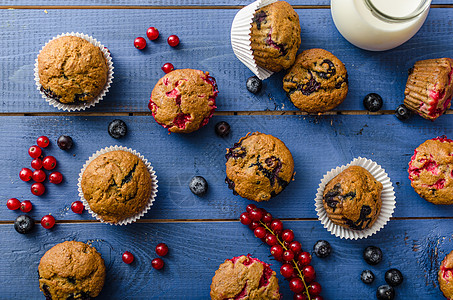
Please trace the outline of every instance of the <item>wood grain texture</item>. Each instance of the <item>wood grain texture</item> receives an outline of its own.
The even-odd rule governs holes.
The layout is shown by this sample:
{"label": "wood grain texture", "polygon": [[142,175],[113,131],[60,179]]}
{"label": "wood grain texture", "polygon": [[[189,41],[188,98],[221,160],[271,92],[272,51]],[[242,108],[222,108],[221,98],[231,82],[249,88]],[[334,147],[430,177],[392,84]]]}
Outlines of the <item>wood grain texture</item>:
{"label": "wood grain texture", "polygon": [[[12,198],[30,199],[35,206],[31,214],[34,218],[39,218],[48,213],[54,214],[58,220],[70,220],[93,219],[87,212],[80,216],[69,211],[70,204],[78,199],[77,180],[81,167],[89,157],[99,149],[116,144],[126,146],[138,151],[150,161],[156,171],[159,182],[158,194],[154,205],[144,219],[236,219],[250,201],[233,195],[225,183],[225,150],[249,132],[258,131],[274,135],[282,140],[292,152],[295,163],[295,180],[279,195],[262,206],[286,218],[316,218],[313,199],[321,179],[326,172],[340,165],[347,164],[354,158],[360,156],[374,160],[384,168],[391,178],[396,192],[397,202],[395,217],[452,217],[453,207],[433,205],[420,198],[411,187],[407,172],[407,165],[416,147],[426,140],[441,135],[453,136],[452,122],[453,114],[440,117],[436,122],[426,121],[417,116],[406,122],[401,122],[393,116],[331,116],[327,117],[293,116],[241,116],[215,117],[202,129],[192,134],[185,135],[171,134],[155,122],[151,116],[120,117],[128,124],[129,133],[123,140],[115,140],[107,134],[107,125],[115,117],[2,117],[0,125],[0,150],[3,154],[0,158],[4,176],[0,176],[0,199]],[[53,155],[58,161],[57,170],[63,174],[65,180],[61,185],[46,184],[47,193],[39,198],[30,193],[30,183],[23,182],[17,177],[21,167],[30,167],[31,159],[26,152],[39,135],[47,135],[54,143],[43,151],[48,155]],[[204,197],[195,197],[188,188],[188,183],[195,174],[205,177],[209,184],[209,193]],[[54,141],[62,134],[72,135],[75,145],[70,152],[60,150]],[[214,132],[215,123],[222,120],[229,122],[232,128],[231,134],[225,139],[217,137]],[[0,205],[0,220],[13,220],[18,213],[7,210],[6,206]]]}
{"label": "wood grain texture", "polygon": [[[250,94],[245,87],[245,80],[253,74],[235,58],[230,45],[230,25],[237,10],[121,10],[47,10],[0,10],[0,24],[2,31],[0,42],[0,88],[0,112],[60,112],[43,101],[36,88],[33,78],[33,67],[37,54],[45,42],[59,33],[77,31],[92,35],[110,49],[113,58],[115,70],[113,84],[107,97],[88,112],[148,112],[147,103],[154,85],[164,74],[160,68],[165,62],[172,62],[176,68],[193,68],[209,71],[217,80],[220,92],[217,103],[219,111],[234,111],[297,110],[283,92],[281,80],[284,74],[280,73],[265,81],[263,91],[258,95]],[[402,100],[408,70],[416,60],[438,57],[452,56],[453,39],[444,38],[452,34],[453,9],[439,9],[432,9],[426,22],[419,33],[407,43],[393,50],[379,53],[364,51],[354,47],[344,40],[334,27],[329,10],[321,9],[298,10],[302,28],[302,46],[300,50],[318,47],[330,50],[344,62],[348,70],[350,83],[350,91],[345,101],[336,110],[363,110],[362,99],[369,92],[378,92],[384,99],[384,110],[393,110]],[[157,42],[149,42],[146,51],[139,51],[133,47],[133,39],[139,35],[144,36],[147,28],[152,25],[160,29],[161,37]],[[181,44],[177,50],[166,45],[165,37],[177,33],[181,39]]]}
{"label": "wood grain texture", "polygon": [[[238,222],[216,223],[136,224],[120,227],[98,224],[85,225],[77,224],[58,224],[51,230],[47,230],[38,225],[30,235],[20,235],[14,230],[13,225],[0,225],[1,242],[0,247],[3,258],[0,262],[0,299],[45,299],[38,287],[37,267],[43,254],[54,245],[65,240],[76,240],[90,243],[103,255],[107,268],[106,284],[98,299],[208,299],[211,280],[215,271],[222,262],[235,256],[250,254],[268,263],[273,264],[272,268],[278,273],[281,264],[269,258],[269,247],[256,238],[248,228]],[[403,273],[404,279],[402,285],[396,288],[397,299],[444,299],[437,286],[437,270],[444,256],[453,249],[451,232],[452,220],[426,220],[422,221],[391,221],[383,230],[366,240],[352,241],[341,240],[328,233],[318,221],[300,221],[284,222],[285,228],[293,229],[296,239],[300,241],[304,250],[311,252],[315,242],[321,238],[331,243],[333,251],[330,257],[322,260],[313,255],[312,263],[317,273],[317,280],[322,286],[324,299],[348,300],[355,299],[374,299],[377,286],[385,284],[384,277],[385,271],[391,268],[397,268]],[[362,258],[363,249],[370,245],[377,245],[383,250],[383,261],[377,266],[368,266]],[[163,258],[166,265],[160,272],[151,268],[151,260],[156,257],[154,246],[163,241],[170,247],[169,255]],[[360,274],[365,269],[371,269],[377,279],[370,287],[360,281]],[[280,286],[285,299],[293,299],[287,282],[278,274]],[[121,262],[121,254],[125,251],[133,252],[136,261],[130,266]]]}

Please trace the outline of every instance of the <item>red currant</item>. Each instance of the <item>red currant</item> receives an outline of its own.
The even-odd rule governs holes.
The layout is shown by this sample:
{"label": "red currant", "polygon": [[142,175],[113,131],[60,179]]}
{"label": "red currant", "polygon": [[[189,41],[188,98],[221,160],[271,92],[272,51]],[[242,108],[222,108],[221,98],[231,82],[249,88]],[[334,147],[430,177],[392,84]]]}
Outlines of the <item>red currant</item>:
{"label": "red currant", "polygon": [[249,228],[253,230],[257,228],[259,226],[260,226],[259,222],[252,221],[252,222],[249,226]]}
{"label": "red currant", "polygon": [[248,206],[247,204],[246,210],[249,214],[251,211],[256,209],[257,208],[255,204],[249,204]]}
{"label": "red currant", "polygon": [[174,70],[174,66],[170,63],[165,63],[161,68],[166,74]]}
{"label": "red currant", "polygon": [[316,282],[312,282],[308,288],[310,295],[316,296],[320,294],[322,289],[320,284]]}
{"label": "red currant", "polygon": [[48,137],[44,136],[40,136],[37,140],[37,145],[42,148],[43,148],[47,147],[50,143],[50,141]]}
{"label": "red currant", "polygon": [[275,245],[270,248],[270,253],[275,257],[273,258],[282,257],[283,253],[283,251],[284,251],[282,246],[278,245]]}
{"label": "red currant", "polygon": [[256,222],[259,222],[261,219],[263,215],[262,211],[261,210],[257,208],[258,209],[255,209],[249,212],[249,214],[252,220]]}
{"label": "red currant", "polygon": [[323,300],[323,297],[318,295],[319,296],[314,296],[316,297],[310,299],[314,300]]}
{"label": "red currant", "polygon": [[134,258],[133,254],[127,251],[123,253],[122,258],[123,262],[127,264],[131,264],[134,260]]}
{"label": "red currant", "polygon": [[301,242],[295,241],[294,241],[289,244],[289,249],[293,251],[296,255],[301,251],[302,247],[300,243]]}
{"label": "red currant", "polygon": [[313,266],[309,265],[303,268],[302,272],[306,283],[309,283],[316,279],[316,274],[314,269]]}
{"label": "red currant", "polygon": [[311,255],[307,252],[303,252],[298,255],[298,261],[301,266],[306,266],[310,264],[311,260]]}
{"label": "red currant", "polygon": [[7,200],[7,208],[10,210],[16,210],[20,208],[21,207],[21,203],[18,199],[14,198],[11,198]]}
{"label": "red currant", "polygon": [[279,232],[283,230],[283,223],[278,219],[274,219],[271,223],[271,228],[274,232],[275,231]]}
{"label": "red currant", "polygon": [[32,194],[33,194],[37,196],[41,196],[45,191],[45,186],[41,183],[35,183],[31,186],[31,190]]}
{"label": "red currant", "polygon": [[240,222],[244,225],[249,225],[253,222],[252,221],[248,213],[245,212],[241,214],[240,218]]}
{"label": "red currant", "polygon": [[308,300],[308,296],[307,298],[306,294],[294,294],[293,299],[294,300]]}
{"label": "red currant", "polygon": [[257,238],[261,238],[260,239],[265,237],[267,232],[265,228],[261,226],[257,226],[259,227],[255,228],[254,233]]}
{"label": "red currant", "polygon": [[149,39],[152,40],[156,40],[159,36],[159,31],[154,27],[149,27],[147,30],[146,34]]}
{"label": "red currant", "polygon": [[46,179],[46,175],[44,171],[41,169],[37,170],[35,170],[32,175],[32,179],[36,182],[42,182]]}
{"label": "red currant", "polygon": [[273,219],[271,214],[269,213],[265,213],[263,216],[262,220],[264,223],[268,223],[272,222]]}
{"label": "red currant", "polygon": [[289,283],[290,290],[294,292],[295,293],[301,293],[304,289],[304,284],[302,280],[300,278],[296,277],[297,278],[292,278]]}
{"label": "red currant", "polygon": [[51,215],[47,215],[41,218],[41,224],[44,228],[48,229],[52,228],[55,224],[55,218]]}
{"label": "red currant", "polygon": [[291,250],[287,250],[283,252],[283,260],[288,261],[290,261],[294,259],[294,254]]}
{"label": "red currant", "polygon": [[19,174],[20,179],[24,181],[30,181],[28,180],[32,179],[33,172],[30,169],[26,168],[22,168]]}
{"label": "red currant", "polygon": [[287,229],[283,231],[281,236],[282,236],[283,241],[288,242],[288,243],[292,242],[294,238],[294,234],[292,230],[288,229]]}
{"label": "red currant", "polygon": [[142,37],[137,37],[134,41],[134,45],[137,49],[141,50],[145,48],[146,46],[146,40]]}
{"label": "red currant", "polygon": [[270,246],[276,245],[278,242],[277,237],[274,235],[269,233],[269,234],[266,235],[266,243]]}
{"label": "red currant", "polygon": [[156,252],[159,256],[163,256],[167,255],[168,251],[169,251],[168,246],[164,243],[159,243],[156,247],[155,252],[156,250]]}
{"label": "red currant", "polygon": [[286,263],[281,266],[280,271],[281,275],[286,278],[290,278],[294,276],[294,269],[292,265],[288,263]]}
{"label": "red currant", "polygon": [[167,40],[168,44],[172,47],[176,47],[179,43],[180,41],[178,36],[174,35],[170,35]]}
{"label": "red currant", "polygon": [[42,160],[40,158],[36,158],[34,159],[33,159],[31,163],[31,167],[36,170],[38,170],[42,168]]}
{"label": "red currant", "polygon": [[76,201],[71,204],[71,209],[74,213],[81,214],[83,213],[84,207],[83,203],[80,201]]}
{"label": "red currant", "polygon": [[43,160],[43,165],[44,169],[49,170],[51,170],[55,168],[57,164],[55,157],[51,156],[45,156]]}
{"label": "red currant", "polygon": [[20,203],[20,210],[23,212],[27,213],[31,211],[33,206],[31,202],[29,200],[25,200]]}
{"label": "red currant", "polygon": [[33,158],[39,158],[37,157],[41,156],[42,152],[41,148],[35,145],[34,145],[30,147],[28,151],[29,155]]}
{"label": "red currant", "polygon": [[56,171],[57,172],[52,172],[49,176],[49,181],[54,184],[58,184],[62,182],[63,178],[63,177],[61,173]]}
{"label": "red currant", "polygon": [[158,270],[163,268],[164,266],[164,261],[160,258],[156,258],[152,260],[151,264],[153,268]]}

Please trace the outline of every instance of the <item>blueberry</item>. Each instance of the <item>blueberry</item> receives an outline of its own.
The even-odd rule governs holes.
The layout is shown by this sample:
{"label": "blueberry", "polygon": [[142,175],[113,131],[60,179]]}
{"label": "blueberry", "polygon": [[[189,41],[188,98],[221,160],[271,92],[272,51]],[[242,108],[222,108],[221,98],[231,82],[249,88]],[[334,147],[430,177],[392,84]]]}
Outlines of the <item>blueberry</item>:
{"label": "blueberry", "polygon": [[375,112],[379,111],[382,107],[383,105],[383,101],[381,96],[375,93],[371,93],[367,95],[366,95],[363,100],[363,104],[366,109],[371,112]]}
{"label": "blueberry", "polygon": [[24,234],[30,233],[34,226],[34,220],[30,217],[26,215],[21,215],[16,218],[14,225],[15,230],[19,233]]}
{"label": "blueberry", "polygon": [[223,121],[222,121],[215,124],[215,132],[218,136],[223,137],[227,136],[230,132],[230,126],[227,122]]}
{"label": "blueberry", "polygon": [[116,139],[118,139],[124,137],[127,133],[127,126],[125,122],[119,119],[114,119],[116,120],[111,121],[108,126],[108,132],[110,136]]}
{"label": "blueberry", "polygon": [[361,280],[366,284],[370,284],[374,282],[375,277],[371,270],[364,270],[361,274]]}
{"label": "blueberry", "polygon": [[57,139],[57,144],[59,148],[63,150],[67,150],[71,149],[73,145],[73,141],[71,137],[70,136],[62,135]]}
{"label": "blueberry", "polygon": [[395,295],[395,291],[394,291],[393,287],[392,287],[388,285],[383,285],[379,286],[376,292],[376,295],[377,299],[382,300],[390,300],[394,299]]}
{"label": "blueberry", "polygon": [[403,281],[403,276],[401,272],[399,270],[395,269],[391,269],[385,272],[385,280],[390,286],[394,287],[400,285]]}
{"label": "blueberry", "polygon": [[191,180],[189,184],[189,189],[190,187],[191,192],[198,196],[202,196],[202,195],[206,194],[206,193],[208,189],[208,184],[206,180],[203,177],[199,176],[194,176]]}
{"label": "blueberry", "polygon": [[331,248],[330,243],[324,240],[321,240],[317,241],[313,248],[315,255],[321,258],[324,258],[330,255],[331,252]]}
{"label": "blueberry", "polygon": [[261,91],[262,87],[262,81],[256,76],[252,76],[247,79],[246,86],[248,91],[254,94],[255,94]]}
{"label": "blueberry", "polygon": [[395,111],[395,116],[400,120],[406,120],[410,117],[411,113],[407,107],[403,104],[402,104],[398,106]]}
{"label": "blueberry", "polygon": [[366,262],[371,265],[376,265],[382,261],[383,255],[381,249],[377,247],[373,246],[370,246],[364,249],[363,256]]}

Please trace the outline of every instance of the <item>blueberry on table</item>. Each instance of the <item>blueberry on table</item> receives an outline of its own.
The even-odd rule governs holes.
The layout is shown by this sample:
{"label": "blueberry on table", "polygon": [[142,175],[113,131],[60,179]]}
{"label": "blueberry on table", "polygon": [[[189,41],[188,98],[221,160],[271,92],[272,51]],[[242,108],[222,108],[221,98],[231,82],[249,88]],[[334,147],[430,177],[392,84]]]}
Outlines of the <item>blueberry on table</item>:
{"label": "blueberry on table", "polygon": [[34,220],[30,217],[26,215],[21,215],[17,217],[14,224],[14,227],[17,232],[22,234],[26,234],[31,232],[34,226]]}
{"label": "blueberry on table", "polygon": [[331,248],[330,243],[324,240],[321,240],[317,241],[313,248],[315,255],[321,258],[324,258],[330,255],[331,252]]}
{"label": "blueberry on table", "polygon": [[215,128],[215,132],[218,136],[223,137],[227,136],[230,132],[230,126],[227,122],[223,121],[216,123]]}
{"label": "blueberry on table", "polygon": [[366,284],[370,284],[374,281],[375,277],[371,270],[363,270],[361,274],[361,280]]}
{"label": "blueberry on table", "polygon": [[375,246],[370,246],[364,249],[363,256],[366,262],[371,265],[376,265],[382,261],[383,255],[381,249]]}
{"label": "blueberry on table", "polygon": [[127,133],[127,126],[125,122],[119,119],[116,119],[109,123],[108,128],[108,132],[110,136],[116,139],[118,139],[124,137]]}
{"label": "blueberry on table", "polygon": [[371,112],[375,112],[379,111],[382,107],[383,105],[383,101],[381,96],[375,93],[371,93],[367,95],[366,95],[363,100],[363,104],[366,109]]}
{"label": "blueberry on table", "polygon": [[403,281],[403,276],[401,272],[399,270],[395,269],[391,269],[385,272],[385,280],[390,286],[394,287],[400,285]]}
{"label": "blueberry on table", "polygon": [[262,81],[256,76],[252,76],[247,79],[246,84],[247,90],[252,93],[255,94],[261,91],[262,87]]}
{"label": "blueberry on table", "polygon": [[199,176],[194,176],[191,180],[189,184],[189,187],[192,193],[198,196],[202,196],[202,195],[206,194],[206,193],[208,189],[208,184],[206,180],[203,177]]}
{"label": "blueberry on table", "polygon": [[71,137],[70,136],[62,135],[57,139],[57,144],[59,148],[63,150],[67,150],[71,149],[73,145],[73,141]]}
{"label": "blueberry on table", "polygon": [[376,292],[376,296],[378,300],[390,300],[394,299],[395,295],[395,291],[394,291],[393,287],[392,287],[388,285],[382,285],[380,286],[379,286]]}
{"label": "blueberry on table", "polygon": [[411,112],[410,111],[404,104],[400,104],[396,109],[395,112],[395,116],[400,120],[407,120],[410,116]]}

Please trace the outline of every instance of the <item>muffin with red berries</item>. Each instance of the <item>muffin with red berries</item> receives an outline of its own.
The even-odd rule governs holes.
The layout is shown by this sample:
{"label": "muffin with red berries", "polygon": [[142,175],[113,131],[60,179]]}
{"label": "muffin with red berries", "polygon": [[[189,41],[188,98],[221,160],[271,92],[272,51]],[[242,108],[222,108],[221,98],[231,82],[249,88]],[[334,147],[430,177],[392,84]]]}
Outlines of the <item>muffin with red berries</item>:
{"label": "muffin with red berries", "polygon": [[438,280],[440,289],[445,297],[449,299],[453,299],[453,251],[446,255],[446,256],[442,262],[438,272]]}
{"label": "muffin with red berries", "polygon": [[95,248],[81,242],[73,241],[66,241],[56,245],[46,252],[40,261],[38,269],[40,290],[44,293],[46,300],[69,299],[91,299],[99,295],[104,285],[106,272],[104,261]]}
{"label": "muffin with red berries", "polygon": [[409,164],[408,172],[412,187],[421,197],[430,202],[436,204],[453,204],[453,141],[444,136],[441,136],[424,142],[420,146],[416,148]]}
{"label": "muffin with red berries", "polygon": [[293,64],[296,58],[296,54],[301,43],[301,31],[299,17],[291,5],[284,1],[278,1],[258,9],[254,14],[252,20],[250,36],[251,48],[253,52],[253,57],[257,65],[271,71],[276,72],[281,70],[290,68]]}
{"label": "muffin with red berries", "polygon": [[441,58],[437,59],[432,59],[417,61],[411,70],[406,84],[404,104],[410,109],[424,118],[434,121],[444,113],[451,105],[451,101],[453,93],[453,81],[452,77],[453,71],[453,59],[449,58]]}
{"label": "muffin with red berries", "polygon": [[212,280],[210,295],[212,300],[239,299],[259,299],[278,300],[282,298],[279,290],[278,280],[276,276],[276,272],[271,269],[269,265],[257,259],[245,255],[225,260],[216,272]]}
{"label": "muffin with red berries", "polygon": [[215,79],[207,72],[191,69],[177,69],[167,74],[158,81],[152,92],[150,101],[148,106],[156,122],[169,130],[169,132],[188,133],[195,131],[207,124],[213,113],[216,108],[216,99],[218,92],[217,85]]}
{"label": "muffin with red berries", "polygon": [[245,198],[259,202],[262,201],[267,201],[272,197],[282,192],[293,178],[294,172],[294,161],[291,153],[284,143],[274,136],[257,132],[247,134],[247,135],[234,144],[232,148],[227,149],[226,158],[226,182],[233,193]]}

